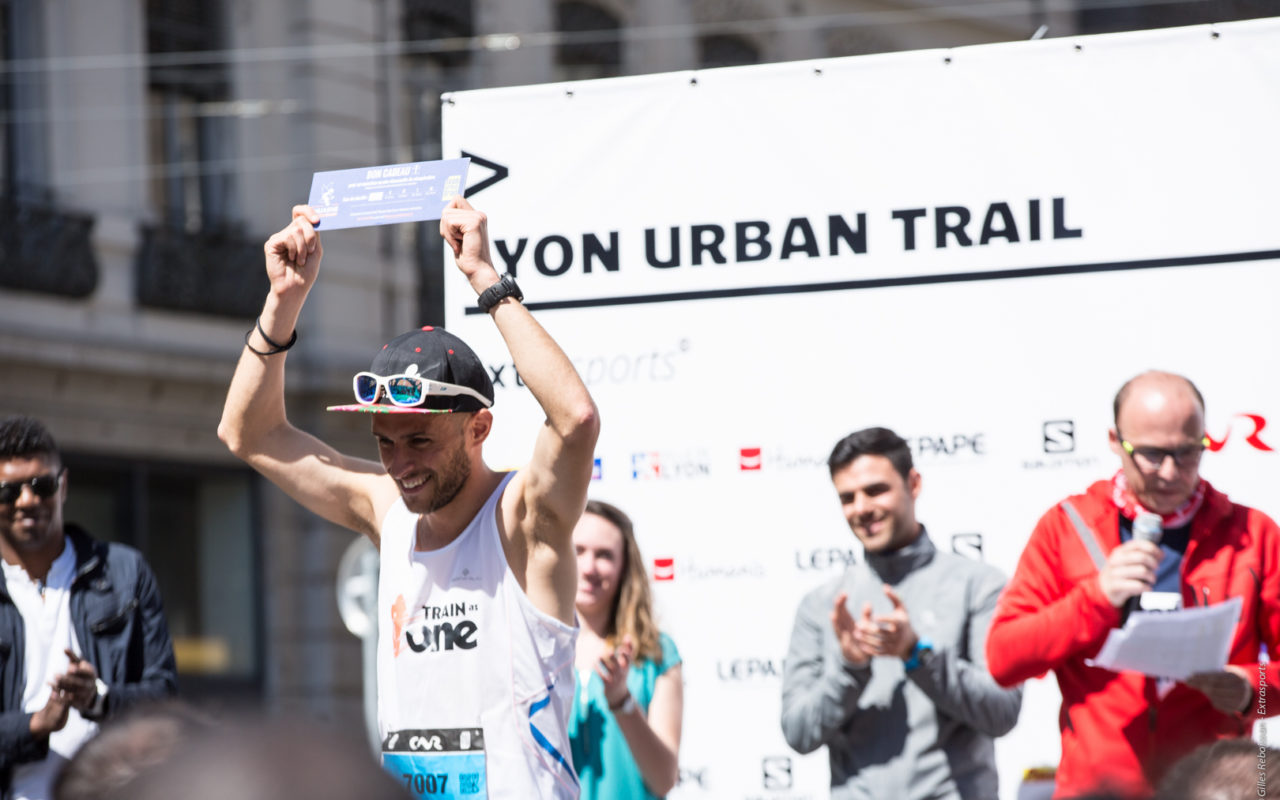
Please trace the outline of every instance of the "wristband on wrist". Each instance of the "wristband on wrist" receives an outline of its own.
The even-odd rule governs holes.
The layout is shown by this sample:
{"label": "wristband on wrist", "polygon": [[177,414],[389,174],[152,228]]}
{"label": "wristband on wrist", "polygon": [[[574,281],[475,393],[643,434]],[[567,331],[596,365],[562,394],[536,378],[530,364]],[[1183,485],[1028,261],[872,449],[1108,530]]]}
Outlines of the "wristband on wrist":
{"label": "wristband on wrist", "polygon": [[105,707],[107,696],[109,693],[109,687],[100,677],[96,679],[96,693],[94,701],[91,707],[83,715],[86,719],[93,720],[101,719],[105,713]]}
{"label": "wristband on wrist", "polygon": [[256,329],[261,337],[272,349],[264,351],[256,349],[250,342],[250,338],[253,332],[253,328],[246,332],[245,337],[245,344],[251,351],[260,356],[267,356],[277,354],[288,350],[297,342],[297,329],[294,330],[288,342],[284,344],[277,343],[267,335],[261,325],[260,316],[255,322]]}
{"label": "wristband on wrist", "polygon": [[921,638],[917,640],[909,658],[904,661],[904,671],[909,672],[919,668],[922,662],[921,660],[926,652],[931,653],[933,650],[933,644],[927,639]]}

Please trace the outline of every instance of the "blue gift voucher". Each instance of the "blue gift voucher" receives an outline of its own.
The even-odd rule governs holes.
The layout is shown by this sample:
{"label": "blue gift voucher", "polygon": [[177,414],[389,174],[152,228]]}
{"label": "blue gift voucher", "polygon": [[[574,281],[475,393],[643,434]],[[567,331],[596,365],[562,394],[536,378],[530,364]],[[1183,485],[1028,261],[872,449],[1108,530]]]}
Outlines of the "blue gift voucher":
{"label": "blue gift voucher", "polygon": [[439,219],[450,200],[464,190],[470,158],[419,162],[320,172],[314,174],[308,202],[321,217],[320,229],[327,230]]}

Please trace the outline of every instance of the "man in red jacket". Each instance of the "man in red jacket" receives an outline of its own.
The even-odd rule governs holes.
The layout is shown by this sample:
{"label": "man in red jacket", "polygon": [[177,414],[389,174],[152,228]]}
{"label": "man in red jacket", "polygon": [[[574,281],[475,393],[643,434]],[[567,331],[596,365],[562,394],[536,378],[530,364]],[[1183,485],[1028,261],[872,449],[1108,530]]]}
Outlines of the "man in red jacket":
{"label": "man in red jacket", "polygon": [[[1121,458],[1121,468],[1111,479],[1099,481],[1053,508],[1040,519],[999,602],[987,641],[987,664],[996,680],[1007,687],[1054,670],[1063,699],[1059,720],[1063,743],[1055,799],[1105,791],[1124,798],[1149,798],[1167,767],[1200,744],[1219,738],[1249,736],[1254,719],[1265,712],[1265,665],[1258,666],[1261,644],[1276,652],[1280,637],[1280,530],[1266,514],[1234,503],[1199,477],[1198,468],[1206,444],[1203,397],[1187,378],[1163,372],[1146,372],[1126,382],[1115,398],[1111,448]],[[1244,608],[1232,639],[1226,669],[1171,684],[1133,672],[1118,673],[1087,665],[1135,598],[1150,592],[1172,593],[1185,608],[1241,596]],[[1162,515],[1163,535],[1159,544],[1132,539],[1133,518],[1144,511]]]}

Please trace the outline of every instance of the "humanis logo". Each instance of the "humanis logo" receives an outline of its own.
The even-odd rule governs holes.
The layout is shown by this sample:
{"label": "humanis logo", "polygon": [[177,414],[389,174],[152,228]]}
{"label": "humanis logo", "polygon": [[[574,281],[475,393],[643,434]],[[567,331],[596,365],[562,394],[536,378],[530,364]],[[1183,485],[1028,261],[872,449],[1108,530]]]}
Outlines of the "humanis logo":
{"label": "humanis logo", "polygon": [[699,561],[692,558],[681,559],[678,570],[674,557],[659,557],[653,559],[653,581],[658,582],[675,581],[678,576],[681,581],[704,580],[762,579],[766,577],[765,567],[759,562],[730,563]]}
{"label": "humanis logo", "polygon": [[710,459],[705,451],[695,450],[682,452],[662,451],[647,451],[632,453],[631,458],[631,468],[633,480],[677,480],[709,477],[711,470]]}
{"label": "humanis logo", "polygon": [[[1220,439],[1207,435],[1209,440],[1208,449],[1212,452],[1221,451],[1233,437],[1253,449],[1265,452],[1273,452],[1273,448],[1261,439],[1262,430],[1268,425],[1266,418],[1261,415],[1252,413],[1239,413],[1234,415],[1228,423],[1225,432]],[[1245,420],[1245,425],[1235,425],[1238,420]]]}
{"label": "humanis logo", "polygon": [[826,457],[789,451],[781,446],[767,447],[739,447],[739,470],[745,472],[767,470],[785,470],[826,469]]}

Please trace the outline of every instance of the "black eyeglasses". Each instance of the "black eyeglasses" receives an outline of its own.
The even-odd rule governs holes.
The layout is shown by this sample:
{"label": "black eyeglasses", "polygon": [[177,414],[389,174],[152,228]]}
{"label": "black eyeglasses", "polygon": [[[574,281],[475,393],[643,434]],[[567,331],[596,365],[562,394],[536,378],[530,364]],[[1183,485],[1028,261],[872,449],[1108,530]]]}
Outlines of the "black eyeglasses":
{"label": "black eyeglasses", "polygon": [[1168,449],[1149,446],[1136,446],[1123,439],[1119,440],[1122,448],[1133,457],[1136,464],[1145,470],[1152,471],[1159,470],[1164,463],[1166,458],[1172,458],[1177,467],[1184,468],[1198,463],[1204,451],[1209,446],[1209,440],[1206,435],[1199,443],[1186,445],[1173,449]]}
{"label": "black eyeglasses", "polygon": [[0,481],[0,504],[13,504],[21,495],[23,486],[30,486],[34,494],[41,499],[47,499],[55,494],[59,488],[62,474],[62,470],[55,474],[49,473],[33,477],[24,481]]}

